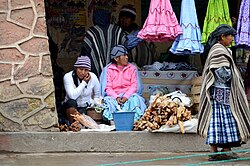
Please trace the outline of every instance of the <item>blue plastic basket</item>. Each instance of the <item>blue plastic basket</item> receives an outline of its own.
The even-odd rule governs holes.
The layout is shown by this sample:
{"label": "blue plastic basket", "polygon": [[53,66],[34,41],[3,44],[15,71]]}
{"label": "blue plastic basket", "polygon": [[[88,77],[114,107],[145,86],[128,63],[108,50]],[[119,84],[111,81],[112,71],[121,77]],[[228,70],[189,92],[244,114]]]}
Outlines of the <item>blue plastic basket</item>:
{"label": "blue plastic basket", "polygon": [[114,113],[113,114],[113,118],[116,130],[117,131],[131,131],[133,129],[134,119],[135,112],[116,112]]}

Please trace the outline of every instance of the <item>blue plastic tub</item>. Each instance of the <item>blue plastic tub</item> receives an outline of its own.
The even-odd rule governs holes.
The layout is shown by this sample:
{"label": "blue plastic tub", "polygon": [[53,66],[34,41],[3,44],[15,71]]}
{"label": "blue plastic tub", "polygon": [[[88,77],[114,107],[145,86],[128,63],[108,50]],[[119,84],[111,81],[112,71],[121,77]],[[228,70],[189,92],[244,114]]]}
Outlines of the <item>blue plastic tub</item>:
{"label": "blue plastic tub", "polygon": [[135,112],[115,112],[117,113],[113,113],[113,118],[116,130],[117,131],[131,131],[133,129],[134,119]]}

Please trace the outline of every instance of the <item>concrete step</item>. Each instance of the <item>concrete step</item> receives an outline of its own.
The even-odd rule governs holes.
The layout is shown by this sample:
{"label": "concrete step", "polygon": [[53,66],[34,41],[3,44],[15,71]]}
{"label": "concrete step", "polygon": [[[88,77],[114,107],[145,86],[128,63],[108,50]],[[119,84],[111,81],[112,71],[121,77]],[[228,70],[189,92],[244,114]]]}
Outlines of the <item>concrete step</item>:
{"label": "concrete step", "polygon": [[[111,132],[0,132],[0,152],[34,153],[51,152],[196,152],[209,151],[209,146],[205,144],[205,139],[200,137],[196,134],[186,134],[164,133],[153,133],[145,131],[131,131],[125,132],[121,131]],[[250,145],[248,144],[241,146],[240,149],[250,149]]]}

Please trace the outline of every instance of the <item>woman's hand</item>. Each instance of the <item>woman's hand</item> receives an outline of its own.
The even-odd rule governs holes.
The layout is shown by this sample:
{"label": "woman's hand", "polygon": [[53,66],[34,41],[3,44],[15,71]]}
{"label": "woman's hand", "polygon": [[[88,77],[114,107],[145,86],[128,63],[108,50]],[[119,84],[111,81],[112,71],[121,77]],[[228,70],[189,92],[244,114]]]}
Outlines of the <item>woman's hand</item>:
{"label": "woman's hand", "polygon": [[87,73],[85,77],[82,79],[87,83],[88,83],[90,79],[91,78],[90,73]]}
{"label": "woman's hand", "polygon": [[122,97],[120,101],[123,105],[128,99],[126,97]]}
{"label": "woman's hand", "polygon": [[124,104],[128,99],[125,97],[119,98],[121,97],[117,97],[116,100],[120,106],[121,105]]}
{"label": "woman's hand", "polygon": [[121,100],[121,98],[119,97],[117,97],[116,100],[119,105],[122,105]]}

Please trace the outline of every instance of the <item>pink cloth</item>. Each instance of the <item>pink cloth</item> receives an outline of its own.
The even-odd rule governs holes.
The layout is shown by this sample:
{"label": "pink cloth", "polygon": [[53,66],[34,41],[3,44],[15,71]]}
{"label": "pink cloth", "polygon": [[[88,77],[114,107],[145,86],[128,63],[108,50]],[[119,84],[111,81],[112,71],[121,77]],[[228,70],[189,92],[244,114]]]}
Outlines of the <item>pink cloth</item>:
{"label": "pink cloth", "polygon": [[148,17],[147,18],[142,29],[139,32],[137,36],[143,40],[155,42],[163,42],[172,41],[180,34],[182,34],[182,30],[179,24],[175,14],[173,10],[169,0],[151,0]]}
{"label": "pink cloth", "polygon": [[120,96],[119,95],[124,93],[123,97],[125,97],[128,99],[132,94],[136,93],[137,87],[137,83],[136,68],[134,65],[130,64],[129,64],[122,69],[118,68],[116,65],[112,64],[108,67],[107,72],[107,84],[105,90],[108,96],[110,96],[115,99]]}

